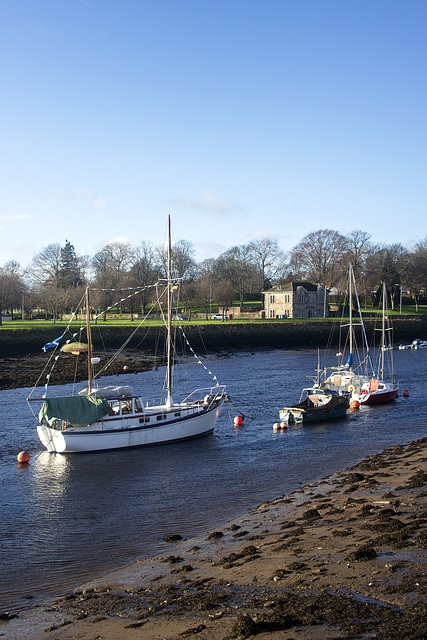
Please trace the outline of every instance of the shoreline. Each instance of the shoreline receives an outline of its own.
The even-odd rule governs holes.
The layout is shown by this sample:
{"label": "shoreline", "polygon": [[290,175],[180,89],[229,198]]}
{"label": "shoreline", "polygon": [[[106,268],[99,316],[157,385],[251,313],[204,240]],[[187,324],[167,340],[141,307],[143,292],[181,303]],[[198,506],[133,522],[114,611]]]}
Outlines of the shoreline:
{"label": "shoreline", "polygon": [[89,582],[49,605],[23,611],[14,618],[0,622],[0,634],[11,640],[69,640],[76,637],[115,640],[119,637],[153,640],[195,637],[201,640],[218,640],[255,636],[262,638],[316,640],[350,637],[363,639],[368,633],[384,639],[424,638],[427,625],[427,437],[408,444],[390,447],[352,466],[279,498],[261,504],[247,513],[224,523],[220,530],[186,540],[180,539],[179,530],[163,555],[144,559]]}

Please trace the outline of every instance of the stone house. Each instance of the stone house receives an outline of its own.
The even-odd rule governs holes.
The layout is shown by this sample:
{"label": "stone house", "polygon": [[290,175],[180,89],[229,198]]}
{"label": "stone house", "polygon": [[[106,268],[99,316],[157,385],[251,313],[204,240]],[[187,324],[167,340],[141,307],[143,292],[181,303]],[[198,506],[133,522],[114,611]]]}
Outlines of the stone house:
{"label": "stone house", "polygon": [[326,317],[328,314],[328,290],[324,287],[319,286],[306,282],[289,282],[282,285],[278,285],[266,291],[262,292],[264,297],[264,313],[266,318],[295,318]]}

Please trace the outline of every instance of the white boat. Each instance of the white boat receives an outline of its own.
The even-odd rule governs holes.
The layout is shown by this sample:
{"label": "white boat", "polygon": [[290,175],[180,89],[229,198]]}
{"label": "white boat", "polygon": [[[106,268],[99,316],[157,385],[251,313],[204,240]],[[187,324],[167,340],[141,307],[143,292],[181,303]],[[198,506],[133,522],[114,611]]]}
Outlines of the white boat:
{"label": "white boat", "polygon": [[[49,452],[68,453],[101,451],[167,443],[206,435],[213,431],[222,405],[227,398],[224,385],[215,384],[211,387],[195,390],[177,403],[172,398],[172,323],[171,319],[172,291],[177,285],[171,276],[171,237],[169,216],[168,221],[168,277],[164,284],[167,289],[167,384],[166,397],[163,402],[148,404],[128,386],[110,386],[97,388],[94,383],[92,349],[91,330],[89,316],[89,286],[86,291],[86,316],[87,346],[80,343],[74,351],[69,346],[66,351],[78,353],[86,351],[88,366],[88,380],[86,388],[76,395],[70,396],[34,398],[31,393],[27,400],[29,404],[40,399],[43,403],[37,417],[38,421],[37,433],[42,443]],[[59,346],[60,338],[46,346],[55,345],[56,350]]]}
{"label": "white boat", "polygon": [[411,344],[405,345],[399,345],[399,349],[403,350],[406,349],[416,350],[421,349],[427,348],[427,341],[419,339],[415,339]]}
{"label": "white boat", "polygon": [[[337,365],[330,367],[326,367],[323,371],[323,378],[322,387],[341,392],[349,392],[356,395],[360,394],[362,386],[370,380],[374,375],[374,370],[359,301],[353,270],[351,265],[349,265],[348,301],[349,309],[349,320],[348,324],[343,324],[342,328],[348,328],[347,336],[348,350],[348,356],[345,349],[337,353],[337,357],[341,359]],[[354,319],[352,306],[354,296],[357,303],[359,317],[358,323]],[[361,327],[362,339],[357,343],[355,333],[356,327]]]}
{"label": "white boat", "polygon": [[[387,296],[385,283],[383,283],[382,294],[382,313],[381,338],[378,353],[379,355],[377,369],[379,375],[364,383],[361,388],[360,395],[360,404],[381,404],[393,401],[398,396],[399,388],[394,379],[393,359],[391,333],[391,327],[386,325],[386,298]],[[390,381],[385,380],[387,373],[388,373]],[[388,372],[386,372],[386,356],[388,360],[387,366]]]}
{"label": "white boat", "polygon": [[[386,326],[386,289],[384,283],[382,296],[383,304],[381,334],[381,340],[379,348],[379,356],[376,373],[372,360],[361,311],[353,272],[350,265],[349,277],[349,356],[346,364],[331,368],[329,373],[325,369],[325,377],[324,388],[341,391],[348,391],[352,394],[352,398],[362,404],[382,404],[394,400],[398,395],[399,388],[393,377],[392,353],[391,340],[385,338],[391,332],[391,328]],[[354,325],[352,311],[352,301],[353,289],[357,303],[363,340],[361,345],[364,355],[355,361],[356,342],[354,338]],[[390,381],[385,381],[385,358],[386,352],[390,352],[388,356]]]}

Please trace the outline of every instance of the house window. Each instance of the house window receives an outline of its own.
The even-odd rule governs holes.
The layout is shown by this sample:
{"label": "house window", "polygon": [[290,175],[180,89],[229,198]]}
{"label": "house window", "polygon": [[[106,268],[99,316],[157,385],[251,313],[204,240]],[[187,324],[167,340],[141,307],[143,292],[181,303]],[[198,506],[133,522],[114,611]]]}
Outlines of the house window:
{"label": "house window", "polygon": [[275,297],[274,295],[270,295],[270,303],[275,303]]}

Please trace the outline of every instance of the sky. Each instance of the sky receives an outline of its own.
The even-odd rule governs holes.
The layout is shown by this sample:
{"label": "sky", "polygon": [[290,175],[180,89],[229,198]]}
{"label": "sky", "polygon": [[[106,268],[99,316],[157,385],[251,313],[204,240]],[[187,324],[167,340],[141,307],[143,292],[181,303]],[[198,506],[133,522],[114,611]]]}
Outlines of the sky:
{"label": "sky", "polygon": [[167,215],[171,215],[174,242],[184,238],[193,244],[197,261],[216,257],[230,247],[265,237],[276,237],[282,250],[288,253],[307,233],[328,228],[346,234],[357,228],[371,234],[373,243],[401,243],[409,249],[427,234],[427,1],[415,0],[0,0],[0,267],[12,259],[24,266],[49,244],[71,242],[78,254],[92,256],[110,242],[127,241],[136,247],[143,241],[158,245],[166,240]]}

